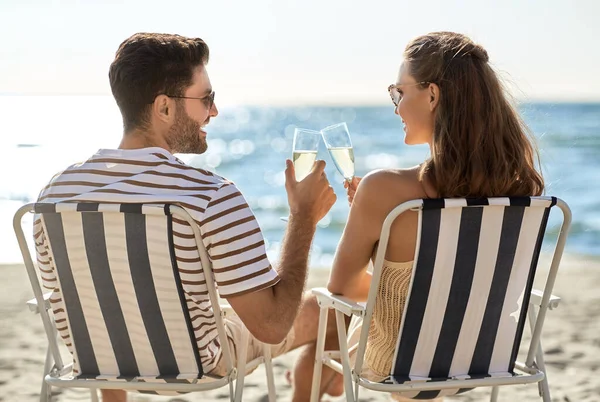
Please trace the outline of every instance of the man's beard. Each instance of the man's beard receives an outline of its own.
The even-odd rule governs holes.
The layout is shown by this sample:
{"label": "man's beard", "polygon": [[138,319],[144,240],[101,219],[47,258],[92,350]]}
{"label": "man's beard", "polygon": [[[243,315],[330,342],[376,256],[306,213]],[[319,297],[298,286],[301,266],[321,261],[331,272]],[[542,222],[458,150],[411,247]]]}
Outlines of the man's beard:
{"label": "man's beard", "polygon": [[166,141],[171,149],[172,153],[201,154],[207,150],[207,143],[205,138],[200,133],[200,124],[189,117],[184,109],[184,104],[179,104],[176,109],[175,121],[169,130],[166,137]]}

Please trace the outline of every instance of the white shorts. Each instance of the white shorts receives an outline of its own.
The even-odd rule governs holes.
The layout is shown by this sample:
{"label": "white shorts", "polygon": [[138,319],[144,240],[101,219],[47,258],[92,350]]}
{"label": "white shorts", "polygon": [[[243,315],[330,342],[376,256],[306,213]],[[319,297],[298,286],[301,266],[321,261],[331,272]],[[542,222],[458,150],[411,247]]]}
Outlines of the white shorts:
{"label": "white shorts", "polygon": [[[235,367],[238,357],[238,353],[243,335],[244,325],[239,317],[235,315],[234,316],[225,318],[224,323],[230,350],[232,354],[233,362]],[[248,336],[248,342],[246,362],[249,362],[259,357],[264,356],[264,344],[249,333]],[[271,355],[273,358],[281,355],[291,350],[295,337],[293,326],[284,340],[280,343],[273,345],[269,345],[271,350]],[[215,368],[210,373],[211,375],[224,376],[227,371],[225,363],[225,359],[221,357]]]}

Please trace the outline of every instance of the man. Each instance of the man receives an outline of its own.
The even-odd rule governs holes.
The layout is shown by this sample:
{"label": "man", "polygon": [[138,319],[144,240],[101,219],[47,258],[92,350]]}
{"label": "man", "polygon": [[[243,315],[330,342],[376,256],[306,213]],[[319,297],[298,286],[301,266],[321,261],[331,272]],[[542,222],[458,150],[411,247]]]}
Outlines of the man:
{"label": "man", "polygon": [[[119,149],[101,149],[84,163],[73,165],[54,177],[40,194],[39,202],[77,201],[114,202],[170,202],[183,206],[198,223],[206,247],[210,255],[220,295],[227,299],[239,317],[226,320],[229,341],[234,352],[241,336],[241,324],[246,325],[251,335],[247,359],[252,359],[263,353],[259,341],[271,344],[274,357],[297,347],[316,342],[318,307],[313,299],[303,300],[303,290],[307,274],[308,254],[318,221],[329,211],[336,198],[324,172],[325,162],[318,161],[309,175],[299,183],[295,180],[293,163],[286,161],[286,185],[290,214],[277,269],[272,268],[267,258],[262,234],[254,216],[235,184],[210,172],[186,165],[175,157],[173,153],[204,153],[207,149],[205,125],[219,113],[214,101],[215,95],[205,68],[209,56],[208,46],[201,39],[165,34],[138,33],[127,39],[120,45],[109,71],[111,89],[123,117],[124,132]],[[193,298],[188,302],[204,372],[223,375],[225,369],[214,320],[201,270],[189,271],[182,261],[179,265],[184,291]],[[37,219],[33,225],[43,286],[54,291],[51,301],[62,338],[73,352],[54,268],[41,221]],[[103,390],[104,401],[125,401],[127,395],[121,390]],[[174,235],[178,261],[185,247],[183,238]],[[74,372],[79,372],[75,361]],[[309,395],[298,395],[302,400]]]}

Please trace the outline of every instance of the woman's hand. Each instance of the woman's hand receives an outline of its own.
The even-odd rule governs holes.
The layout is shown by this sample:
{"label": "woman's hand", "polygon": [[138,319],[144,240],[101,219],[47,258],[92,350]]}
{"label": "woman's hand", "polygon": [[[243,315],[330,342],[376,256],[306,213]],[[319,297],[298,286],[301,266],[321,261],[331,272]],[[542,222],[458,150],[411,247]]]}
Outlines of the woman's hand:
{"label": "woman's hand", "polygon": [[362,179],[363,178],[359,177],[354,176],[351,182],[344,180],[344,186],[347,190],[347,196],[349,204],[351,206],[359,183]]}

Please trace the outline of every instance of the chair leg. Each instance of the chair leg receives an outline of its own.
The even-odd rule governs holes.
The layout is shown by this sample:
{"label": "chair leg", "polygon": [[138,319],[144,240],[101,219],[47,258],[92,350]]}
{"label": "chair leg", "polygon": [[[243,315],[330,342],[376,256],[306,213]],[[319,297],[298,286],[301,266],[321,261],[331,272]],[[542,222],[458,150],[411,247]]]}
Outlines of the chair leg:
{"label": "chair leg", "polygon": [[234,402],[234,397],[235,393],[233,385],[233,381],[230,381],[229,384],[229,388],[230,402]]}
{"label": "chair leg", "polygon": [[490,401],[493,402],[497,402],[499,393],[499,387],[495,386],[496,387],[492,387],[492,389]]}
{"label": "chair leg", "polygon": [[[536,357],[535,362],[537,366],[540,370],[544,372],[544,379],[538,383],[539,394],[542,398],[543,402],[551,402],[551,397],[550,393],[548,380],[548,376],[543,355],[543,351],[540,340],[537,346]],[[535,306],[530,304],[528,313],[529,317],[530,324],[532,331],[537,319],[537,317],[535,310]]]}
{"label": "chair leg", "polygon": [[316,345],[316,350],[313,374],[313,379],[312,384],[310,402],[318,402],[320,390],[322,369],[326,335],[328,314],[329,308],[320,307],[320,311],[318,329],[318,333]]}
{"label": "chair leg", "polygon": [[550,393],[549,386],[545,364],[543,357],[543,351],[540,343],[538,343],[538,350],[536,356],[536,364],[538,365],[539,369],[543,371],[545,375],[543,380],[538,383],[540,394],[542,398],[543,402],[551,402],[551,397]]}
{"label": "chair leg", "polygon": [[346,402],[356,402],[353,391],[352,383],[353,381],[350,365],[348,348],[344,314],[336,309],[336,320],[339,343],[340,348],[341,360],[343,371],[344,391],[346,395]]}
{"label": "chair leg", "polygon": [[49,373],[53,363],[52,353],[50,347],[48,347],[45,361],[44,370],[42,378],[42,382],[40,394],[40,402],[49,402],[51,398],[51,386],[45,382],[45,376]]}
{"label": "chair leg", "polygon": [[[52,387],[45,382],[45,377],[50,371],[55,364],[54,357],[52,353],[52,347],[49,341],[45,362],[41,389],[40,396],[40,401],[45,402],[50,402],[51,400]],[[56,340],[58,336],[58,332],[56,327],[53,323],[52,327],[53,341],[57,341]],[[59,363],[62,365],[62,362]],[[63,368],[62,367],[57,368]]]}
{"label": "chair leg", "polygon": [[247,354],[247,350],[249,338],[249,334],[248,330],[244,326],[241,344],[239,347],[239,352],[237,358],[237,379],[235,389],[235,396],[234,400],[237,402],[241,402],[242,398],[245,376],[246,372]]}
{"label": "chair leg", "polygon": [[265,370],[267,379],[268,397],[268,402],[276,402],[276,393],[275,389],[273,369],[272,362],[271,349],[269,345],[263,343],[264,352],[265,366]]}

